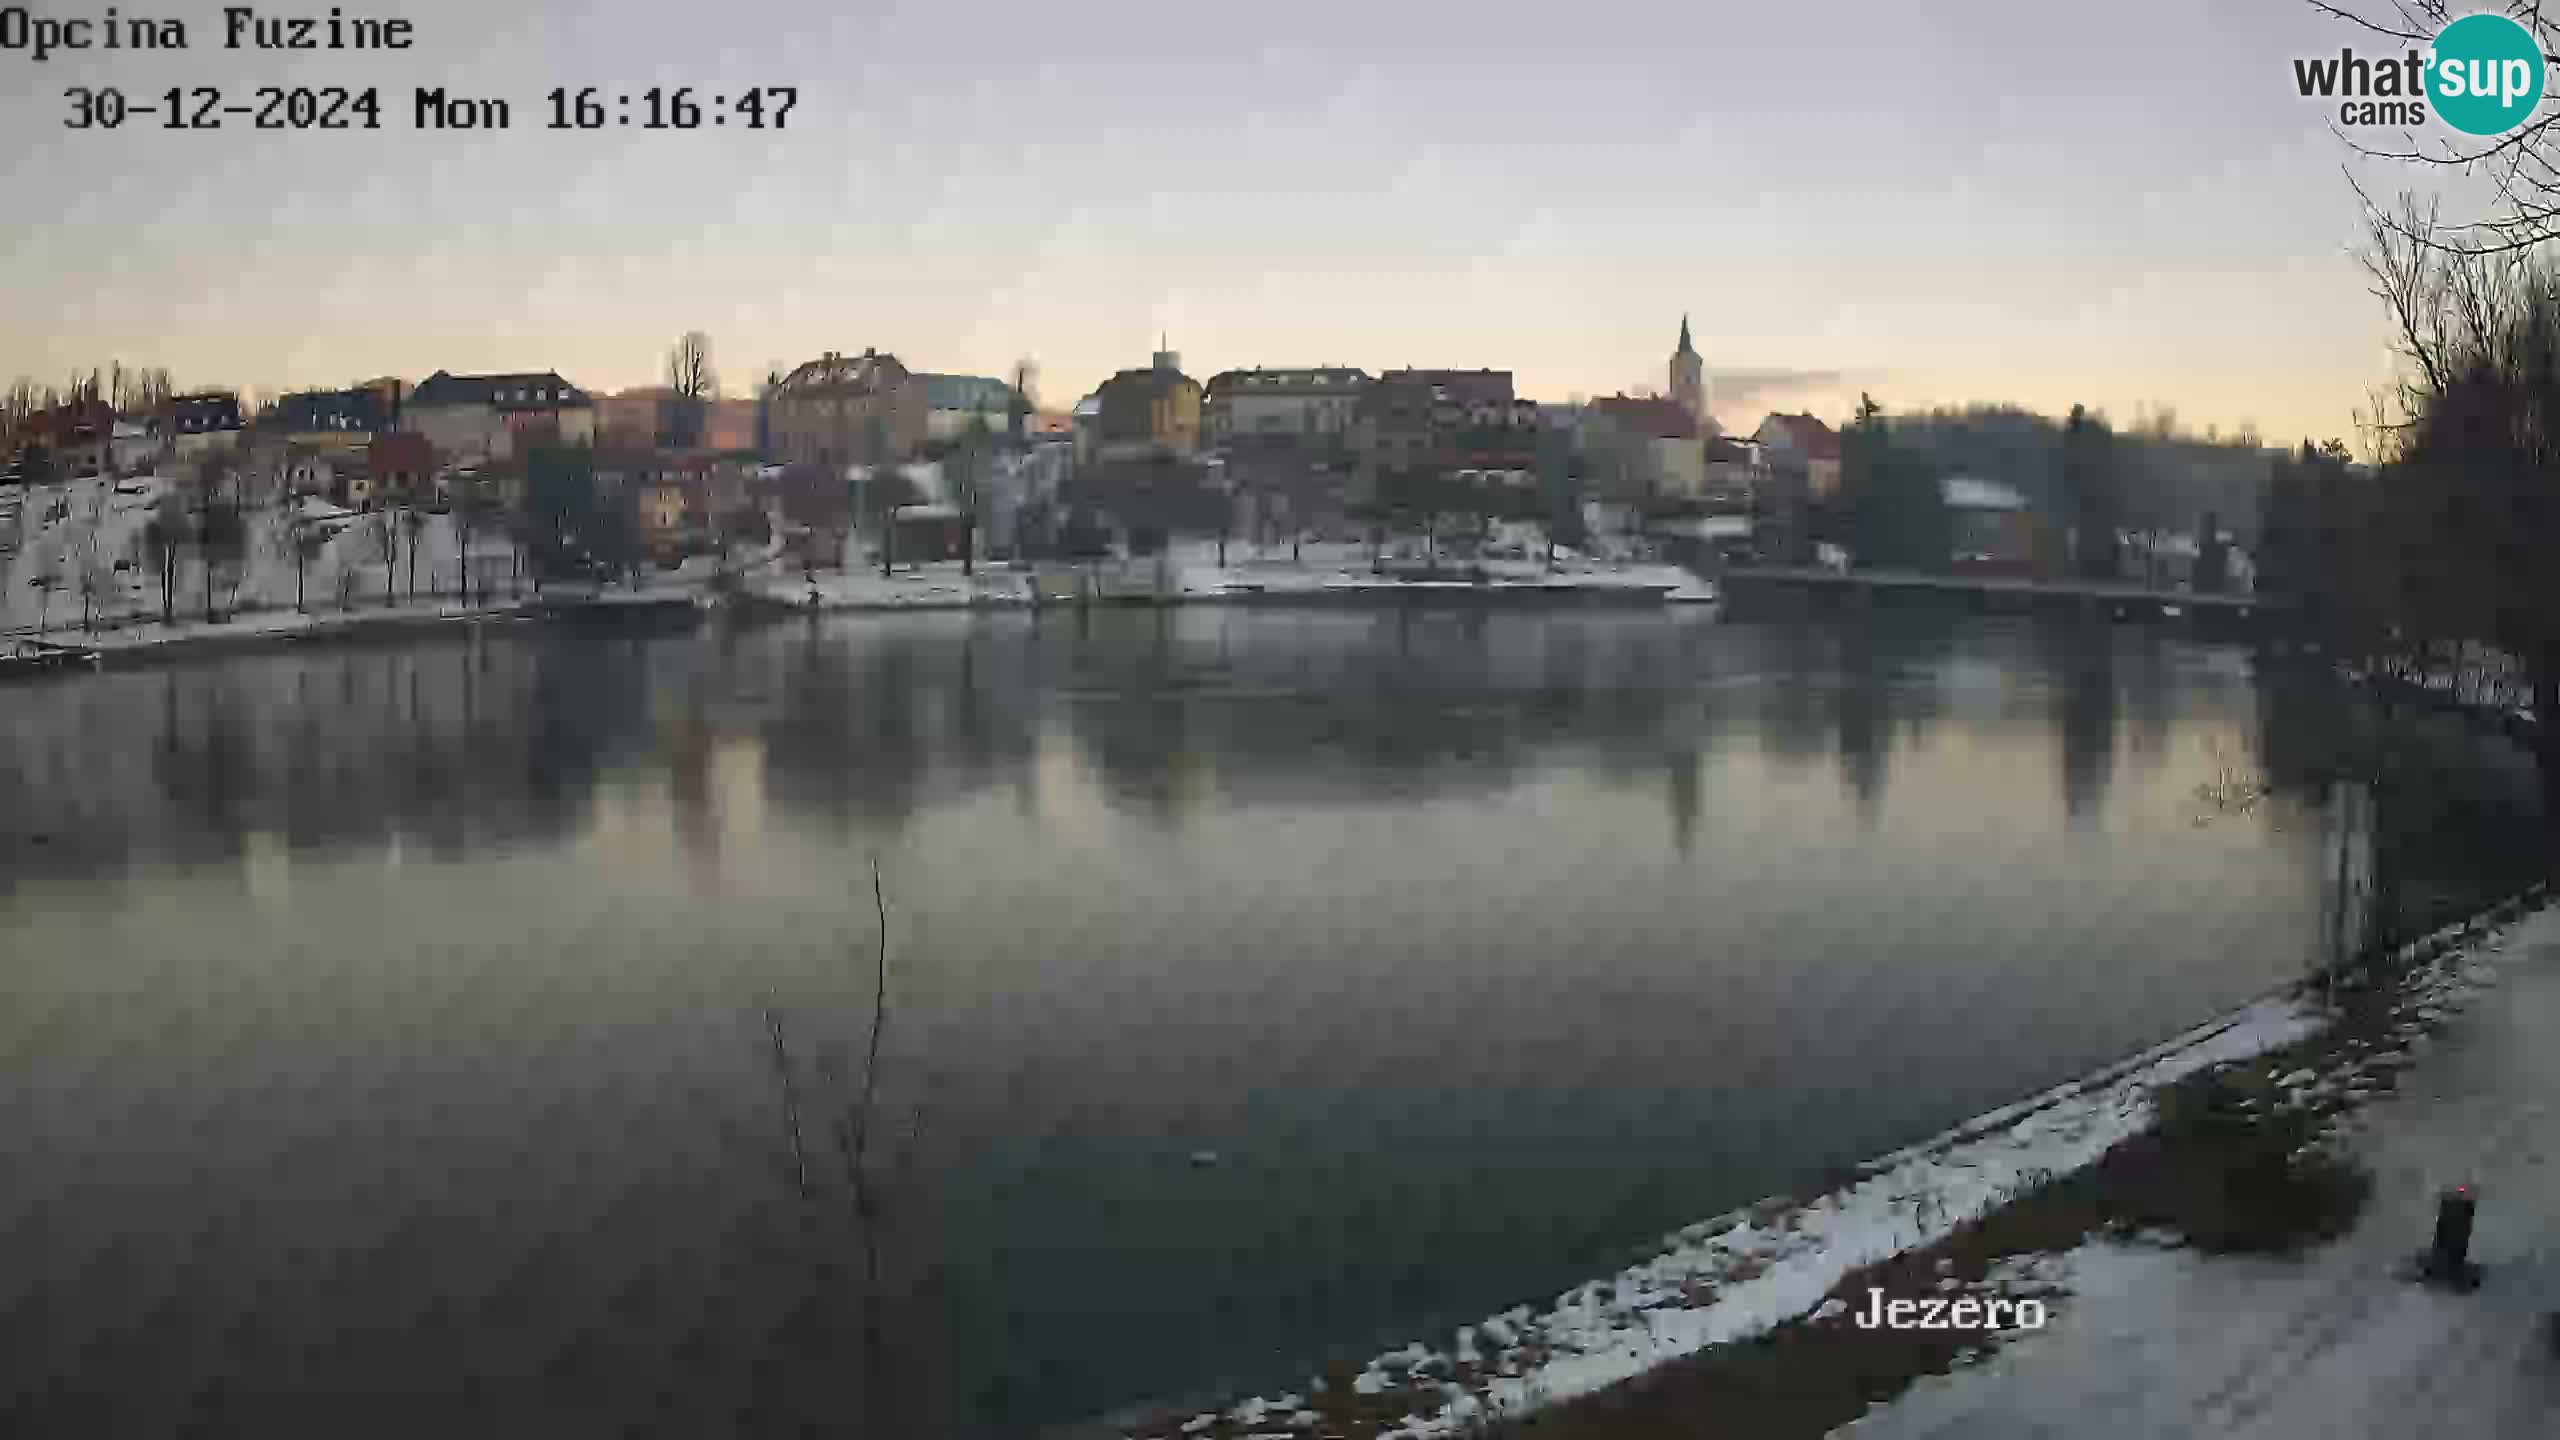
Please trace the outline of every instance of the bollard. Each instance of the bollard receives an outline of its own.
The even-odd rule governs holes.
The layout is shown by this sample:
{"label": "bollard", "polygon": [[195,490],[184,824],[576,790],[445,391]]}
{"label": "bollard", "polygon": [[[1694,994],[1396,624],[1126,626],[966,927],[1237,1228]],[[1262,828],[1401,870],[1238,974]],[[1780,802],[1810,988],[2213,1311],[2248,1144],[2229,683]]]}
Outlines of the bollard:
{"label": "bollard", "polygon": [[2478,1198],[2473,1187],[2460,1183],[2441,1192],[2433,1242],[2425,1267],[2427,1279],[2468,1289],[2477,1282],[2478,1270],[2467,1260]]}

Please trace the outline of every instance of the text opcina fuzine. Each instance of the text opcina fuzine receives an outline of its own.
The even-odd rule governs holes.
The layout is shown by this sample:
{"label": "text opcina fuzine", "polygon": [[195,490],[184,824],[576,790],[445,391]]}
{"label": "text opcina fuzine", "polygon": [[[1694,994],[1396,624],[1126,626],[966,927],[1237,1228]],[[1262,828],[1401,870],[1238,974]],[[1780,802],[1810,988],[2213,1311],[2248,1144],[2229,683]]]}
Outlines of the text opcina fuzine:
{"label": "text opcina fuzine", "polygon": [[131,15],[111,6],[93,15],[59,16],[38,13],[25,6],[0,7],[0,50],[23,53],[39,63],[65,51],[180,51],[199,47],[270,51],[405,51],[415,44],[414,26],[408,19],[349,14],[334,5],[323,14],[285,15],[243,6],[224,6],[217,21]]}

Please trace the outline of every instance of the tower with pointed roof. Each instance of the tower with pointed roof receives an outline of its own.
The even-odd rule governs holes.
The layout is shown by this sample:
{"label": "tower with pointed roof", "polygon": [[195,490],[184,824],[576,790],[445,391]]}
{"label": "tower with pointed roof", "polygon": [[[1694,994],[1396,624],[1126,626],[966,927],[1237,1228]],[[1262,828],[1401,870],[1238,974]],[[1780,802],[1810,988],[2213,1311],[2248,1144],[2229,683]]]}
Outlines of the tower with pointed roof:
{"label": "tower with pointed roof", "polygon": [[1704,428],[1712,423],[1708,413],[1702,359],[1693,347],[1688,317],[1683,315],[1677,348],[1670,358],[1668,396]]}

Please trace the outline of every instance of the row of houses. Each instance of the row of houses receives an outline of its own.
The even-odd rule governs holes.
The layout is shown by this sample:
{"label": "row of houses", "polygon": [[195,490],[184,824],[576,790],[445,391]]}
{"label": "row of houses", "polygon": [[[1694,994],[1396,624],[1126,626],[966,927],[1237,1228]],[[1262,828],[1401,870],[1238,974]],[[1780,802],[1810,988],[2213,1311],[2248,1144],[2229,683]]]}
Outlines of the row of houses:
{"label": "row of houses", "polygon": [[1547,512],[1546,481],[1560,476],[1626,528],[1772,510],[1772,495],[1818,504],[1839,489],[1840,435],[1812,414],[1769,414],[1749,435],[1728,434],[1709,410],[1704,370],[1684,318],[1663,393],[1544,404],[1518,393],[1512,371],[1497,369],[1244,368],[1193,380],[1170,347],[1108,378],[1066,417],[1038,415],[1017,385],[991,377],[920,372],[879,348],[827,352],[771,379],[754,399],[689,399],[664,386],[598,396],[554,371],[464,375],[440,370],[412,386],[395,379],[282,396],[251,415],[228,393],[177,397],[144,416],[124,416],[95,401],[41,413],[22,428],[9,452],[63,479],[119,473],[228,446],[250,446],[297,491],[352,509],[447,501],[460,481],[519,482],[523,457],[548,446],[591,450],[597,484],[629,497],[654,550],[682,549],[735,512],[779,497],[784,471],[827,493],[826,512],[866,474],[947,453],[978,436],[1017,459],[1060,442],[1038,474],[1068,476],[1040,498],[1119,530],[1343,531],[1427,511],[1470,510],[1522,519]]}
{"label": "row of houses", "polygon": [[[1729,436],[1707,410],[1703,370],[1684,319],[1666,393],[1549,404],[1518,394],[1512,371],[1489,368],[1365,370],[1341,365],[1227,370],[1199,382],[1183,372],[1178,353],[1161,347],[1146,366],[1119,370],[1076,407],[1071,419],[1075,462],[1082,472],[1132,471],[1148,477],[1139,488],[1158,493],[1183,478],[1237,495],[1249,528],[1259,507],[1288,522],[1469,507],[1488,513],[1534,514],[1542,477],[1566,478],[1577,493],[1652,513],[1749,512],[1780,487],[1819,501],[1838,491],[1841,437],[1812,414],[1770,415],[1749,436]],[[1087,491],[1117,492],[1130,486],[1095,483]]]}
{"label": "row of houses", "polygon": [[379,435],[422,435],[444,464],[467,465],[503,461],[541,444],[771,453],[778,460],[873,462],[905,458],[932,443],[953,439],[973,423],[1020,431],[1025,411],[1011,385],[990,377],[910,372],[893,357],[866,350],[860,358],[831,354],[800,366],[755,399],[709,398],[691,402],[662,386],[599,396],[553,372],[465,375],[440,370],[412,386],[390,377],[347,388],[285,394],[252,415],[232,391],[177,396],[142,414],[120,414],[103,400],[83,399],[40,410],[3,438],[6,461],[64,478],[88,478],[237,445],[253,432],[322,450],[362,447]]}

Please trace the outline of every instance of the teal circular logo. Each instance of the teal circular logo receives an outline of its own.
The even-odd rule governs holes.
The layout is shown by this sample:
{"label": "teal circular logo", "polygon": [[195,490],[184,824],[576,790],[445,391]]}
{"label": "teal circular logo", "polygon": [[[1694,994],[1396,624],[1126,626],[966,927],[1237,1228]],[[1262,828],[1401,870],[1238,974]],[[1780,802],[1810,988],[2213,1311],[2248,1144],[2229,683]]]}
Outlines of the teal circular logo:
{"label": "teal circular logo", "polygon": [[2526,26],[2504,15],[2482,13],[2458,18],[2439,32],[2428,55],[2425,88],[2427,101],[2438,118],[2455,129],[2474,136],[2497,136],[2517,128],[2530,117],[2543,95],[2546,65],[2540,48]]}

